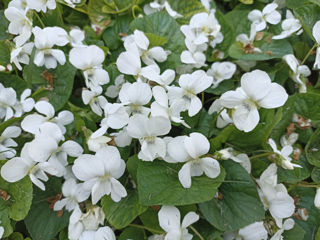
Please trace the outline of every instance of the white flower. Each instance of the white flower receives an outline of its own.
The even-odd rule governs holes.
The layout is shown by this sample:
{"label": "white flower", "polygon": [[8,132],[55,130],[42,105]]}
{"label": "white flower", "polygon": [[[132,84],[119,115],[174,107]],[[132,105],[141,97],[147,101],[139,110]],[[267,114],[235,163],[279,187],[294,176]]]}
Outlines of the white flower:
{"label": "white flower", "polygon": [[[318,45],[320,44],[320,21],[317,21],[313,27],[312,34]],[[316,57],[315,62],[313,68],[316,69],[320,69],[320,49],[318,46],[316,52]]]}
{"label": "white flower", "polygon": [[69,221],[68,232],[68,236],[70,240],[80,240],[78,239],[87,240],[96,240],[105,239],[103,238],[98,238],[92,237],[90,238],[86,238],[90,232],[95,232],[99,229],[99,225],[102,225],[104,222],[105,216],[101,208],[97,206],[91,206],[93,207],[88,208],[86,213],[82,213],[82,212],[78,206],[76,206],[73,212],[70,217]]}
{"label": "white flower", "polygon": [[102,91],[102,88],[95,88],[94,91],[83,89],[82,94],[82,98],[83,102],[85,105],[89,104],[93,112],[100,116],[102,116],[103,111],[102,111],[104,107],[107,103],[107,99],[103,96],[101,95]]}
{"label": "white flower", "polygon": [[224,160],[226,160],[230,159],[238,163],[250,174],[251,172],[251,163],[249,158],[247,155],[247,154],[242,153],[238,154],[233,150],[234,149],[230,147],[217,151],[221,154],[221,158]]}
{"label": "white flower", "polygon": [[75,4],[77,4],[81,3],[81,0],[64,0],[64,2],[66,2],[70,7],[74,8],[75,6]]}
{"label": "white flower", "polygon": [[0,136],[0,159],[6,160],[4,159],[9,159],[13,158],[16,154],[16,151],[11,147],[16,147],[19,145],[11,138],[17,138],[21,133],[21,129],[18,127],[14,126],[10,126],[5,129]]}
{"label": "white flower", "polygon": [[114,81],[114,85],[110,85],[107,89],[107,91],[105,93],[106,96],[112,98],[116,98],[119,94],[120,90],[122,86],[125,82],[124,75],[120,74],[122,75],[117,76]]}
{"label": "white flower", "polygon": [[255,70],[244,74],[241,79],[241,87],[239,87],[234,91],[229,91],[221,95],[220,100],[220,104],[224,107],[233,109],[232,112],[232,119],[236,127],[240,130],[247,132],[249,132],[255,128],[259,122],[260,117],[259,116],[258,108],[256,107],[261,107],[269,109],[276,108],[282,106],[286,102],[288,95],[285,90],[282,86],[276,83],[272,83],[270,78],[266,72],[259,70]]}
{"label": "white flower", "polygon": [[302,168],[300,165],[291,163],[292,159],[291,157],[288,157],[292,154],[293,150],[292,146],[288,145],[283,147],[280,152],[279,149],[278,151],[276,144],[273,139],[269,138],[268,142],[272,149],[274,153],[276,153],[278,157],[279,157],[281,162],[281,166],[285,169],[293,170],[295,166],[296,167]]}
{"label": "white flower", "polygon": [[[159,77],[160,69],[158,65],[154,64],[149,65],[145,67],[141,67],[140,53],[139,48],[135,42],[129,42],[131,43],[127,43],[125,47],[126,47],[127,51],[121,53],[118,57],[116,63],[118,69],[121,73],[129,75],[133,75],[137,80],[138,81],[145,81],[145,79],[153,81],[158,79]],[[143,45],[143,42],[141,42],[141,45]]]}
{"label": "white flower", "polygon": [[190,29],[197,33],[195,34],[197,35],[193,42],[194,44],[198,45],[209,42],[209,37],[216,38],[220,34],[221,26],[215,16],[214,11],[209,13],[209,14],[204,12],[193,15],[190,21],[189,27],[190,25]]}
{"label": "white flower", "polygon": [[57,201],[54,205],[54,210],[57,211],[62,210],[65,206],[66,210],[71,211],[75,209],[78,205],[78,203],[82,202],[89,198],[90,194],[90,191],[84,191],[82,184],[77,184],[75,179],[70,178],[63,183],[62,190],[63,196],[66,197],[62,199]]}
{"label": "white flower", "polygon": [[272,25],[278,24],[281,20],[281,14],[275,9],[279,6],[275,3],[269,3],[271,4],[267,4],[262,11],[262,12],[259,10],[254,10],[249,13],[248,18],[250,21],[256,24],[256,29],[257,31],[261,31],[265,29],[267,27],[267,23],[274,24]]}
{"label": "white flower", "polygon": [[182,15],[173,10],[167,1],[160,0],[156,0],[150,3],[145,5],[144,7],[144,11],[146,15],[148,15],[158,11],[160,11],[165,8],[169,15],[174,18],[178,18],[182,17]]}
{"label": "white flower", "polygon": [[31,37],[32,29],[32,21],[26,16],[26,12],[23,10],[13,7],[8,7],[4,12],[5,16],[10,22],[9,26],[8,27],[8,32],[15,35],[20,35],[14,38],[14,40],[16,44],[16,47],[19,47],[23,45]]}
{"label": "white flower", "polygon": [[11,118],[13,117],[14,113],[12,108],[13,108],[16,103],[17,99],[16,98],[16,93],[14,89],[12,88],[5,88],[0,82],[0,119],[3,119],[4,117],[4,121],[6,121]]}
{"label": "white flower", "polygon": [[199,220],[199,215],[198,215],[194,212],[190,212],[186,214],[181,225],[181,218],[179,210],[176,207],[172,206],[162,206],[158,214],[159,223],[162,229],[166,231],[165,239],[168,240],[170,239],[175,240],[180,239],[187,240],[191,240],[193,236],[189,233],[188,232],[187,227],[196,222]]}
{"label": "white flower", "polygon": [[88,149],[91,151],[96,152],[100,150],[102,148],[108,146],[108,144],[106,144],[112,140],[110,137],[105,136],[101,136],[93,138],[92,135],[91,135],[87,141]]}
{"label": "white flower", "polygon": [[10,58],[10,62],[15,64],[17,68],[21,71],[22,69],[22,65],[21,67],[20,63],[26,64],[30,64],[29,63],[30,60],[29,55],[31,55],[34,44],[35,43],[30,42],[28,43],[27,43],[22,46],[15,48],[11,51]]}
{"label": "white flower", "polygon": [[2,166],[1,170],[1,174],[2,178],[9,182],[16,182],[22,179],[28,175],[33,183],[41,189],[45,191],[45,185],[39,180],[48,181],[48,176],[44,173],[47,172],[52,175],[56,175],[56,171],[48,162],[44,162],[38,163],[32,159],[29,153],[30,143],[26,143],[22,149],[20,157],[15,157],[8,161]]}
{"label": "white flower", "polygon": [[209,109],[208,112],[210,115],[214,113],[214,112],[218,112],[217,113],[221,111],[221,112],[217,119],[216,126],[219,128],[223,128],[229,124],[233,123],[233,121],[230,117],[226,109],[223,109],[223,108],[220,102],[220,99],[216,99],[212,104]]}
{"label": "white flower", "polygon": [[267,240],[268,238],[268,233],[265,227],[264,226],[263,221],[259,221],[261,222],[255,222],[243,228],[239,229],[239,231],[238,233],[242,240]]}
{"label": "white flower", "polygon": [[180,112],[184,109],[180,107],[182,106],[174,103],[169,106],[169,102],[167,94],[164,88],[163,88],[159,86],[155,86],[152,90],[155,100],[151,105],[151,115],[154,116],[161,116],[167,118],[176,123],[181,123],[185,125],[187,125],[186,124],[180,115]]}
{"label": "white flower", "polygon": [[316,193],[314,200],[314,205],[318,208],[320,209],[320,188],[317,188]]}
{"label": "white flower", "polygon": [[211,67],[207,72],[208,75],[213,77],[213,86],[211,87],[215,88],[218,87],[219,83],[220,83],[225,80],[229,79],[232,77],[236,70],[236,66],[234,63],[230,62],[214,62]]}
{"label": "white flower", "polygon": [[73,120],[74,119],[73,114],[69,111],[66,110],[59,113],[57,117],[53,117],[55,116],[55,111],[53,107],[49,102],[45,101],[39,101],[34,106],[37,111],[43,115],[36,113],[26,116],[21,123],[21,126],[23,130],[30,133],[35,134],[38,132],[39,128],[43,123],[48,122],[52,122],[57,124],[61,130],[61,131],[63,135],[66,131],[66,130],[64,126],[70,124]]}
{"label": "white flower", "polygon": [[244,53],[258,53],[262,51],[259,48],[255,47],[254,48],[254,43],[255,37],[257,32],[256,25],[254,22],[253,24],[251,24],[250,32],[250,36],[249,36],[246,34],[240,34],[236,37],[236,41],[240,42],[242,44],[242,48],[245,49]]}
{"label": "white flower", "polygon": [[26,0],[27,2],[28,7],[37,11],[38,12],[42,11],[45,12],[48,10],[46,9],[52,10],[56,8],[56,0]]}
{"label": "white flower", "polygon": [[299,86],[299,92],[304,93],[307,91],[306,84],[306,78],[311,75],[311,72],[308,66],[306,65],[300,65],[299,61],[296,58],[293,54],[288,54],[284,56],[283,57],[283,58],[291,69],[290,74],[290,76],[294,82],[296,82]]}
{"label": "white flower", "polygon": [[283,240],[283,236],[282,235],[284,231],[286,231],[290,230],[294,227],[295,221],[291,218],[284,220],[283,226],[269,239],[272,240]]}
{"label": "white flower", "polygon": [[132,47],[132,44],[135,44],[139,52],[139,55],[144,63],[148,65],[152,65],[157,63],[155,61],[159,62],[163,62],[166,61],[167,57],[171,52],[170,51],[166,51],[161,47],[157,46],[149,49],[149,39],[145,36],[144,32],[137,30],[135,30],[133,34],[125,38],[124,45],[127,51],[130,51]]}
{"label": "white flower", "polygon": [[286,14],[286,19],[282,22],[281,26],[283,31],[278,35],[272,37],[272,39],[283,39],[288,37],[295,33],[298,35],[300,35],[303,31],[302,26],[299,20],[295,18],[291,11],[287,9]]}
{"label": "white flower", "polygon": [[35,27],[32,31],[34,35],[34,43],[36,48],[37,48],[34,59],[34,63],[39,67],[45,65],[46,68],[57,68],[57,62],[62,65],[64,65],[66,61],[66,58],[63,51],[58,49],[52,49],[55,45],[59,46],[63,46],[69,43],[69,37],[66,31],[59,27],[47,27],[41,30],[39,27]]}
{"label": "white flower", "polygon": [[81,156],[76,159],[72,168],[74,174],[79,180],[84,181],[83,186],[85,190],[91,190],[92,203],[95,204],[105,195],[111,194],[112,201],[119,202],[123,197],[127,196],[126,190],[123,186],[117,179],[121,177],[125,170],[125,162],[121,158],[120,154],[117,148],[112,146],[108,146],[103,148],[102,148],[94,155],[85,154]]}
{"label": "white flower", "polygon": [[4,227],[2,226],[0,226],[0,239],[1,239],[4,233]]}
{"label": "white flower", "polygon": [[163,139],[157,137],[168,134],[171,128],[171,123],[167,118],[161,117],[151,117],[149,118],[144,115],[138,114],[130,117],[129,123],[127,127],[128,135],[134,138],[139,139],[141,146],[141,150],[138,155],[139,158],[145,161],[153,161],[154,159],[159,157],[164,158],[166,154],[166,145]]}
{"label": "white flower", "polygon": [[[85,44],[84,46],[83,42],[85,38],[85,34],[84,31],[81,30],[77,28],[72,29],[69,33],[70,37],[70,40],[72,47],[85,47]],[[80,3],[81,0],[78,2]]]}
{"label": "white flower", "polygon": [[148,114],[150,111],[150,109],[142,106],[149,103],[152,97],[152,92],[150,86],[146,83],[138,82],[136,82],[132,83],[127,83],[123,84],[121,89],[119,93],[119,98],[122,104],[128,105],[127,111],[131,114]]}
{"label": "white flower", "polygon": [[118,132],[112,133],[109,135],[114,136],[114,138],[115,142],[118,147],[123,147],[128,146],[130,145],[132,141],[132,137],[128,135],[128,133],[126,127],[124,128]]}
{"label": "white flower", "polygon": [[257,182],[260,188],[258,192],[263,203],[266,209],[269,209],[270,213],[275,220],[278,227],[281,228],[282,226],[282,219],[290,217],[294,213],[295,207],[293,198],[288,194],[286,187],[282,184],[277,184],[277,168],[276,164],[272,163],[261,175]]}
{"label": "white flower", "polygon": [[25,89],[21,95],[20,100],[19,102],[18,100],[14,106],[15,113],[14,116],[17,117],[21,117],[24,113],[29,112],[33,109],[35,103],[33,99],[28,97],[31,95],[31,91],[30,89]]}
{"label": "white flower", "polygon": [[174,80],[175,76],[175,71],[171,69],[169,69],[165,70],[160,76],[160,72],[159,74],[159,77],[154,79],[153,81],[157,83],[165,88],[171,84]]}
{"label": "white flower", "polygon": [[72,48],[69,54],[69,62],[77,68],[82,70],[85,77],[86,84],[88,88],[95,89],[101,89],[101,85],[107,84],[109,81],[109,76],[107,71],[102,68],[102,64],[105,58],[105,55],[102,49],[95,45],[87,46]]}
{"label": "white flower", "polygon": [[188,111],[188,115],[191,117],[197,114],[201,110],[202,106],[202,102],[196,95],[200,93],[206,89],[211,86],[213,79],[212,77],[207,75],[203,70],[198,70],[190,74],[185,74],[181,75],[179,79],[179,83],[180,87],[168,87],[168,93],[170,104],[180,104],[184,107],[181,108]]}
{"label": "white flower", "polygon": [[287,136],[288,135],[283,135],[280,140],[280,143],[282,147],[284,147],[288,145],[291,146],[298,140],[299,134],[294,132],[292,132],[292,133]]}
{"label": "white flower", "polygon": [[104,116],[105,116],[102,120],[100,124],[100,128],[93,133],[92,136],[94,138],[104,135],[109,127],[113,129],[120,129],[127,125],[129,120],[129,115],[126,110],[123,104],[116,103],[110,104],[112,103],[107,103],[104,108]]}
{"label": "white flower", "polygon": [[27,8],[27,4],[26,0],[13,0],[8,3],[8,7],[14,7],[21,10],[25,11]]}
{"label": "white flower", "polygon": [[210,146],[209,142],[205,136],[200,133],[190,133],[190,137],[184,136],[177,137],[168,142],[167,149],[169,158],[163,159],[168,162],[186,162],[180,170],[178,174],[179,176],[179,180],[184,188],[191,188],[191,177],[196,176],[201,176],[203,173],[210,178],[216,178],[220,173],[220,166],[217,160],[210,157],[201,157],[208,153]]}

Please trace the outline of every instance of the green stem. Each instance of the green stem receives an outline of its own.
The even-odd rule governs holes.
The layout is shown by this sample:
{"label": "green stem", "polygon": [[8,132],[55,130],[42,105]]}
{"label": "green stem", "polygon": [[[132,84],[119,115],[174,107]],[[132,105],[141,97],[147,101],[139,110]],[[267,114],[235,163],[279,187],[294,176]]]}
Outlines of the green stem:
{"label": "green stem", "polygon": [[204,240],[204,239],[200,233],[191,225],[189,227],[191,228],[194,233],[198,236],[200,240]]}
{"label": "green stem", "polygon": [[217,114],[212,121],[209,131],[209,138],[212,134],[213,129],[218,117],[225,108],[222,108]]}
{"label": "green stem", "polygon": [[312,184],[308,183],[302,182],[300,183],[292,184],[293,187],[296,186],[304,187],[309,188],[320,188],[320,184],[314,184],[310,183]]}
{"label": "green stem", "polygon": [[62,0],[63,1],[59,0],[56,2],[60,2],[59,3],[73,9],[77,11],[85,14],[88,15],[88,12],[85,10],[81,8],[79,8],[73,7],[66,3]]}
{"label": "green stem", "polygon": [[159,234],[163,234],[165,232],[161,231],[147,227],[142,225],[134,224],[130,224],[127,226],[129,226],[142,229],[148,230],[150,232]]}
{"label": "green stem", "polygon": [[311,49],[309,51],[301,63],[301,65],[303,65],[311,54],[315,47],[317,47],[318,44],[316,42]]}
{"label": "green stem", "polygon": [[257,158],[265,157],[270,155],[274,153],[272,152],[268,152],[264,153],[251,156],[250,159],[251,160]]}
{"label": "green stem", "polygon": [[33,11],[33,12],[37,18],[40,23],[40,25],[43,27],[41,28],[45,28],[45,25],[36,11]]}

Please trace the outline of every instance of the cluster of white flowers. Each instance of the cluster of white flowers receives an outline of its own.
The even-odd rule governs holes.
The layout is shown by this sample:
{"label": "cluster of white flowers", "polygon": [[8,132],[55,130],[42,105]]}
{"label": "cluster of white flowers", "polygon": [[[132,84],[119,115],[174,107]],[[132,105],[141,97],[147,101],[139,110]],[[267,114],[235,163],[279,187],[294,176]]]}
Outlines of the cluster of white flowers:
{"label": "cluster of white flowers", "polygon": [[[216,48],[224,39],[219,22],[215,15],[215,9],[210,9],[209,1],[202,0],[208,12],[197,13],[191,17],[189,25],[181,25],[181,31],[185,37],[186,49],[180,55],[182,65],[176,69],[163,69],[163,64],[172,52],[160,46],[153,46],[147,34],[137,29],[122,39],[125,50],[119,54],[115,64],[119,73],[111,86],[109,74],[103,66],[106,54],[103,49],[95,45],[85,45],[85,33],[79,29],[72,29],[69,33],[61,27],[43,27],[33,26],[31,15],[56,9],[56,0],[12,0],[4,13],[9,22],[8,33],[15,35],[10,61],[21,71],[24,64],[29,64],[32,52],[34,51],[33,63],[37,66],[52,69],[69,62],[82,73],[86,84],[81,95],[84,104],[89,105],[93,113],[100,117],[98,129],[86,136],[86,147],[67,137],[67,126],[74,121],[74,114],[66,109],[57,113],[52,105],[45,98],[35,102],[29,89],[24,90],[19,101],[15,89],[4,87],[0,82],[0,120],[6,121],[13,118],[21,117],[21,126],[8,126],[0,134],[0,160],[7,160],[1,168],[1,177],[12,184],[28,176],[37,187],[45,191],[45,182],[52,176],[64,178],[62,189],[63,198],[54,203],[54,211],[65,209],[71,212],[68,231],[70,240],[116,240],[113,229],[105,225],[105,216],[98,203],[107,194],[116,203],[127,196],[126,184],[119,179],[124,175],[127,165],[118,148],[128,146],[133,142],[141,144],[136,156],[142,161],[161,161],[182,166],[177,175],[182,187],[188,189],[192,187],[192,178],[204,175],[212,179],[218,178],[222,170],[219,161],[230,159],[238,163],[250,174],[251,164],[248,155],[229,147],[210,154],[210,143],[207,137],[199,131],[190,131],[190,126],[182,116],[194,117],[204,109],[204,100],[198,96],[208,90],[216,89],[222,81],[231,79],[237,70],[235,62],[227,61],[217,61],[208,66],[206,50],[221,51]],[[215,125],[220,129],[232,123],[239,131],[252,132],[260,122],[259,108],[275,109],[284,105],[289,97],[285,88],[271,79],[267,72],[257,69],[247,71],[241,76],[240,85],[234,90],[226,91],[211,104],[208,114],[218,113]],[[293,228],[294,222],[291,218],[295,209],[294,201],[283,184],[277,182],[277,165],[289,171],[301,166],[292,162],[293,144],[298,140],[298,134],[293,132],[281,138],[282,149],[278,150],[276,142],[269,138],[268,143],[272,149],[270,158],[272,162],[256,181],[259,195],[266,211],[270,213],[277,227],[271,240],[282,239],[282,233]],[[165,233],[151,236],[148,240],[191,240],[192,236],[188,231],[187,227],[199,220],[199,215],[190,211],[181,222],[180,211],[174,206],[162,206],[158,213],[159,223]],[[261,49],[254,46],[257,33],[281,22],[281,17],[276,3],[269,3],[261,10],[252,10],[247,17],[251,21],[250,36],[243,33],[236,37],[249,54],[261,53]],[[292,53],[282,57],[290,69],[290,78],[299,85],[299,92],[307,92],[307,77],[312,74],[307,65],[303,65]],[[253,223],[234,232],[224,233],[224,239],[268,239],[268,233],[262,221]],[[272,37],[273,41],[303,32],[301,24],[288,9],[285,18],[282,22],[282,33]],[[145,4],[144,13],[149,14],[165,9],[173,18],[184,17],[171,8],[168,1],[155,1]],[[18,144],[13,140],[22,134],[32,136],[31,140],[20,146],[21,152],[17,151]],[[320,45],[320,20],[313,27],[313,38]],[[174,137],[168,135],[176,125],[188,131]],[[320,69],[320,47],[317,47],[314,69]],[[315,205],[320,208],[320,187],[315,198]],[[67,58],[62,48],[68,44],[72,47]],[[67,0],[70,7],[80,2]],[[4,230],[0,226],[0,238]],[[82,206],[83,201],[86,205],[85,212]],[[224,52],[219,55],[224,59]]]}

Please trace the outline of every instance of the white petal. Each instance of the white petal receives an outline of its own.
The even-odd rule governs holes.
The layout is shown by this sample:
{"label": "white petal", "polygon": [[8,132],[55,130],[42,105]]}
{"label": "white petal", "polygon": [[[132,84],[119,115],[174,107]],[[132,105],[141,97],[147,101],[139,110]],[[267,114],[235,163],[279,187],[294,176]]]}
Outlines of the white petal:
{"label": "white petal", "polygon": [[317,21],[313,27],[312,34],[315,39],[317,43],[320,43],[320,21]]}
{"label": "white petal", "polygon": [[70,140],[69,140],[64,143],[63,143],[61,147],[62,151],[65,151],[69,156],[76,157],[80,156],[83,152],[83,148],[77,142]]}
{"label": "white petal", "polygon": [[189,212],[186,216],[185,214],[184,220],[183,218],[182,225],[180,225],[184,228],[186,228],[192,224],[198,221],[199,219],[199,215],[194,212]]}
{"label": "white petal", "polygon": [[13,158],[5,163],[2,167],[1,170],[1,174],[2,178],[9,182],[16,182],[20,180],[26,176],[29,170],[30,166],[31,165],[26,164],[21,158],[15,157],[17,158]]}
{"label": "white petal", "polygon": [[206,175],[207,176],[210,178],[216,178],[220,173],[220,166],[217,160],[214,159],[209,157],[204,157],[206,158],[201,158],[201,164],[202,168]]}
{"label": "white petal", "polygon": [[140,72],[141,68],[141,63],[139,55],[137,55],[133,52],[127,52],[122,52],[119,56],[116,62],[117,67],[121,73],[123,73],[129,75],[136,75]]}
{"label": "white petal", "polygon": [[202,107],[202,103],[200,99],[196,96],[194,97],[192,97],[191,100],[190,105],[188,111],[188,115],[191,117],[195,116],[201,109]]}
{"label": "white petal", "polygon": [[[276,108],[282,106],[286,102],[288,98],[288,94],[287,94],[285,89],[280,85],[276,83],[271,83],[269,87],[268,88],[268,92],[258,103],[261,107],[269,109],[272,108]],[[264,90],[267,91],[267,89]]]}
{"label": "white petal", "polygon": [[158,213],[159,225],[160,223],[161,228],[165,230],[166,232],[170,232],[176,230],[180,228],[180,213],[178,209],[176,207],[172,206],[162,206],[162,207]]}
{"label": "white petal", "polygon": [[203,134],[195,132],[190,134],[190,137],[186,137],[184,140],[185,147],[187,151],[192,158],[196,159],[201,156],[208,153],[210,146],[209,142],[206,137]]}
{"label": "white petal", "polygon": [[251,131],[256,127],[259,122],[260,119],[258,110],[254,107],[255,108],[248,109],[248,106],[242,105],[241,105],[237,107],[232,116],[232,118],[236,127],[240,130],[242,130],[246,132],[250,132]]}
{"label": "white petal", "polygon": [[35,108],[38,112],[43,114],[48,117],[53,117],[55,115],[55,111],[53,107],[49,102],[45,101],[40,101],[35,104]]}
{"label": "white petal", "polygon": [[191,166],[190,161],[183,165],[183,166],[180,170],[178,174],[179,180],[180,182],[184,188],[190,188],[191,186]]}
{"label": "white petal", "polygon": [[266,72],[259,70],[254,70],[254,71],[247,73],[244,74],[241,78],[241,86],[247,95],[256,101],[261,100],[267,94],[269,89],[271,84],[271,80],[269,76]]}
{"label": "white petal", "polygon": [[219,104],[221,104],[221,106],[229,108],[233,108],[239,105],[241,105],[244,100],[248,98],[242,89],[243,88],[238,88],[234,91],[229,91],[222,94],[219,100]]}
{"label": "white petal", "polygon": [[189,156],[184,144],[185,136],[180,136],[173,138],[167,145],[167,151],[170,157],[174,160],[178,162],[183,162],[187,161]]}

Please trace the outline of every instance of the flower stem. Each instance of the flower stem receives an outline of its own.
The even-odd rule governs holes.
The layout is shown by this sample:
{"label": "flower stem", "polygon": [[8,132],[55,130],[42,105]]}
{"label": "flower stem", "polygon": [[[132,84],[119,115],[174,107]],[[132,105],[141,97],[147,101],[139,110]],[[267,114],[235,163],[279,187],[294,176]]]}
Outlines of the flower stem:
{"label": "flower stem", "polygon": [[292,184],[292,186],[297,186],[309,188],[320,188],[320,184],[315,184],[304,182],[299,182],[301,183]]}
{"label": "flower stem", "polygon": [[164,232],[154,229],[141,225],[135,224],[130,224],[127,226],[129,226],[142,229],[148,230],[150,232],[159,234],[163,234]]}
{"label": "flower stem", "polygon": [[200,240],[204,240],[204,239],[200,233],[191,225],[189,227],[191,228],[194,233],[198,236]]}
{"label": "flower stem", "polygon": [[251,156],[250,159],[251,160],[257,158],[265,157],[270,155],[274,153],[272,152],[268,152],[264,153]]}
{"label": "flower stem", "polygon": [[43,28],[45,28],[45,25],[36,11],[33,11],[33,12],[37,18],[37,19],[42,27]]}
{"label": "flower stem", "polygon": [[315,47],[317,47],[317,45],[319,44],[315,43],[312,48],[311,48],[307,54],[304,58],[302,62],[301,61],[301,65],[303,65],[311,54]]}

